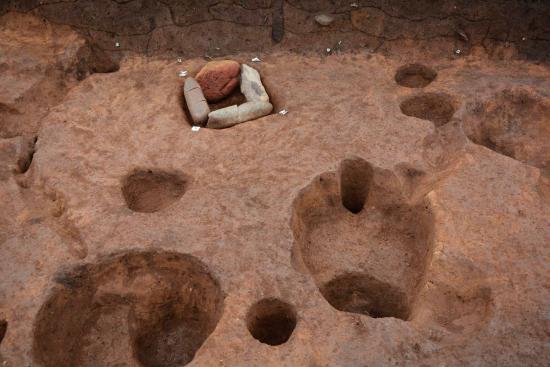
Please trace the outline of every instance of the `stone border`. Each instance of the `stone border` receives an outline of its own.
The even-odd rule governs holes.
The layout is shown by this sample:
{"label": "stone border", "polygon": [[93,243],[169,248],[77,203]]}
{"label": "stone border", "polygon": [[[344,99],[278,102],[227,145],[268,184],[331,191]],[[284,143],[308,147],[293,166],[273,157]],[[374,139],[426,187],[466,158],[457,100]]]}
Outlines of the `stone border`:
{"label": "stone border", "polygon": [[189,78],[185,81],[184,88],[184,95],[188,109],[194,124],[216,129],[228,128],[237,124],[256,119],[272,113],[273,107],[269,100],[269,96],[263,86],[259,72],[246,64],[241,64],[240,88],[247,101],[240,105],[234,105],[210,112],[210,108],[199,84],[194,78]]}

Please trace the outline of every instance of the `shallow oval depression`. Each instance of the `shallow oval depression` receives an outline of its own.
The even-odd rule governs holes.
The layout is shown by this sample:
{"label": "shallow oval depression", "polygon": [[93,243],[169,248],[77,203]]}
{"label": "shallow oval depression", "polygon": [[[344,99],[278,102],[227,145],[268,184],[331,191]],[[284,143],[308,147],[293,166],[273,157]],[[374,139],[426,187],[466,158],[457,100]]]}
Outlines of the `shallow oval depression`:
{"label": "shallow oval depression", "polygon": [[249,310],[246,317],[247,328],[253,337],[262,343],[274,346],[283,344],[288,341],[294,330],[297,322],[296,317],[296,312],[293,306],[275,298],[267,298],[259,301],[252,306]]}
{"label": "shallow oval depression", "polygon": [[190,362],[206,339],[214,330],[222,314],[224,297],[219,284],[202,262],[192,256],[170,252],[141,252],[119,255],[99,263],[86,265],[57,276],[55,286],[51,295],[38,312],[34,333],[33,355],[36,362],[45,367],[80,366],[78,367],[140,365],[144,367],[169,367],[182,366]]}
{"label": "shallow oval depression", "polygon": [[415,95],[406,99],[400,104],[400,108],[403,114],[432,122],[438,127],[442,126],[451,120],[456,110],[453,98],[449,95],[445,93],[424,93]]}
{"label": "shallow oval depression", "polygon": [[129,209],[138,212],[152,213],[166,208],[182,197],[186,190],[189,180],[187,176],[178,172],[170,172],[150,169],[148,170],[135,170],[123,179],[121,190],[125,201]]}
{"label": "shallow oval depression", "polygon": [[486,147],[496,152],[545,170],[550,170],[550,117],[550,100],[530,90],[517,88],[504,90],[495,94],[492,98],[482,103],[478,102],[469,107],[463,123],[464,130],[469,139],[475,143]]}
{"label": "shallow oval depression", "polygon": [[413,88],[424,88],[436,79],[437,75],[436,71],[424,65],[416,63],[405,65],[398,69],[395,75],[395,80],[397,84],[404,87]]}
{"label": "shallow oval depression", "polygon": [[376,318],[381,317],[392,317],[408,321],[413,313],[413,305],[419,293],[432,253],[434,225],[433,215],[427,199],[419,197],[418,202],[410,203],[403,193],[403,187],[394,172],[375,167],[360,158],[350,158],[342,161],[338,171],[322,173],[299,193],[294,202],[291,223],[294,235],[293,260],[296,267],[311,274],[323,297],[337,310],[361,314]]}

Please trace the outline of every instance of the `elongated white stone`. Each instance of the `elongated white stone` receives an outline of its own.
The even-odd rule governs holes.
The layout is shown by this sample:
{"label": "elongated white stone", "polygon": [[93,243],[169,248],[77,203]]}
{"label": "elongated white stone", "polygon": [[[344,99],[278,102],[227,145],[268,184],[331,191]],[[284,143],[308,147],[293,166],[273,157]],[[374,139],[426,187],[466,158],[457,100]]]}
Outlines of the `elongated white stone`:
{"label": "elongated white stone", "polygon": [[258,71],[251,67],[245,64],[242,64],[241,71],[241,91],[244,95],[248,103],[249,102],[260,101],[265,102],[269,102],[269,97],[261,81]]}
{"label": "elongated white stone", "polygon": [[240,105],[234,105],[211,112],[208,116],[208,120],[207,127],[220,129],[230,127],[240,123],[259,118],[268,114],[272,111],[273,107],[269,102],[255,101],[257,102],[247,102]]}
{"label": "elongated white stone", "polygon": [[189,78],[185,81],[184,88],[184,94],[187,106],[192,119],[195,124],[202,125],[207,121],[210,109],[206,100],[204,96],[201,88],[194,78]]}

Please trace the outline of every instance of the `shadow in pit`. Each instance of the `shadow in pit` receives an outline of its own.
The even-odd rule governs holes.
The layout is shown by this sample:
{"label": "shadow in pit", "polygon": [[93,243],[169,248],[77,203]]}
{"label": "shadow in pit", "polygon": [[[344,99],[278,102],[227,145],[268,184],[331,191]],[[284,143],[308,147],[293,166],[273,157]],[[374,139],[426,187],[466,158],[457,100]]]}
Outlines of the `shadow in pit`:
{"label": "shadow in pit", "polygon": [[298,267],[310,273],[325,299],[338,310],[363,314],[373,317],[392,317],[408,320],[416,297],[423,283],[428,264],[431,258],[433,242],[434,220],[429,201],[423,195],[415,204],[408,201],[400,180],[393,172],[375,167],[363,159],[354,157],[342,161],[338,171],[323,173],[302,190],[294,201],[291,223],[295,239],[293,250],[293,259]]}
{"label": "shadow in pit", "polygon": [[84,265],[58,275],[56,279],[57,284],[37,315],[34,332],[33,355],[36,362],[45,367],[79,367],[126,365],[130,362],[146,367],[169,367],[182,366],[193,360],[195,354],[217,325],[223,311],[224,295],[218,282],[203,263],[191,256],[172,252],[149,251],[126,253],[110,257],[98,263]]}

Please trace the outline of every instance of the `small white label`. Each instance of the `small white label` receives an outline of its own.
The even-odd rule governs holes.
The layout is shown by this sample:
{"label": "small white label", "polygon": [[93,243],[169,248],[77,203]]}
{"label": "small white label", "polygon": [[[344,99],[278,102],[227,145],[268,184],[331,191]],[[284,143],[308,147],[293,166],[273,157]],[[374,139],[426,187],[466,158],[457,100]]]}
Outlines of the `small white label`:
{"label": "small white label", "polygon": [[186,77],[188,73],[186,70],[182,70],[184,71],[179,71],[178,76],[181,77]]}
{"label": "small white label", "polygon": [[279,110],[278,114],[283,116],[287,114],[288,114],[288,110],[284,109],[280,111]]}
{"label": "small white label", "polygon": [[182,58],[177,58],[177,63],[182,63]]}
{"label": "small white label", "polygon": [[326,52],[329,53],[331,52],[331,48],[326,48]]}
{"label": "small white label", "polygon": [[255,57],[250,60],[253,62],[261,62],[261,60],[257,57]]}
{"label": "small white label", "polygon": [[120,47],[120,43],[119,42],[115,42],[115,47],[118,48]]}
{"label": "small white label", "polygon": [[460,48],[459,50],[458,48],[455,52],[456,54],[460,54],[461,52]]}
{"label": "small white label", "polygon": [[199,131],[201,127],[199,126],[192,126],[191,131],[196,132],[198,132]]}
{"label": "small white label", "polygon": [[360,6],[358,4],[354,2],[355,3],[351,3],[350,6],[354,8],[356,8]]}

